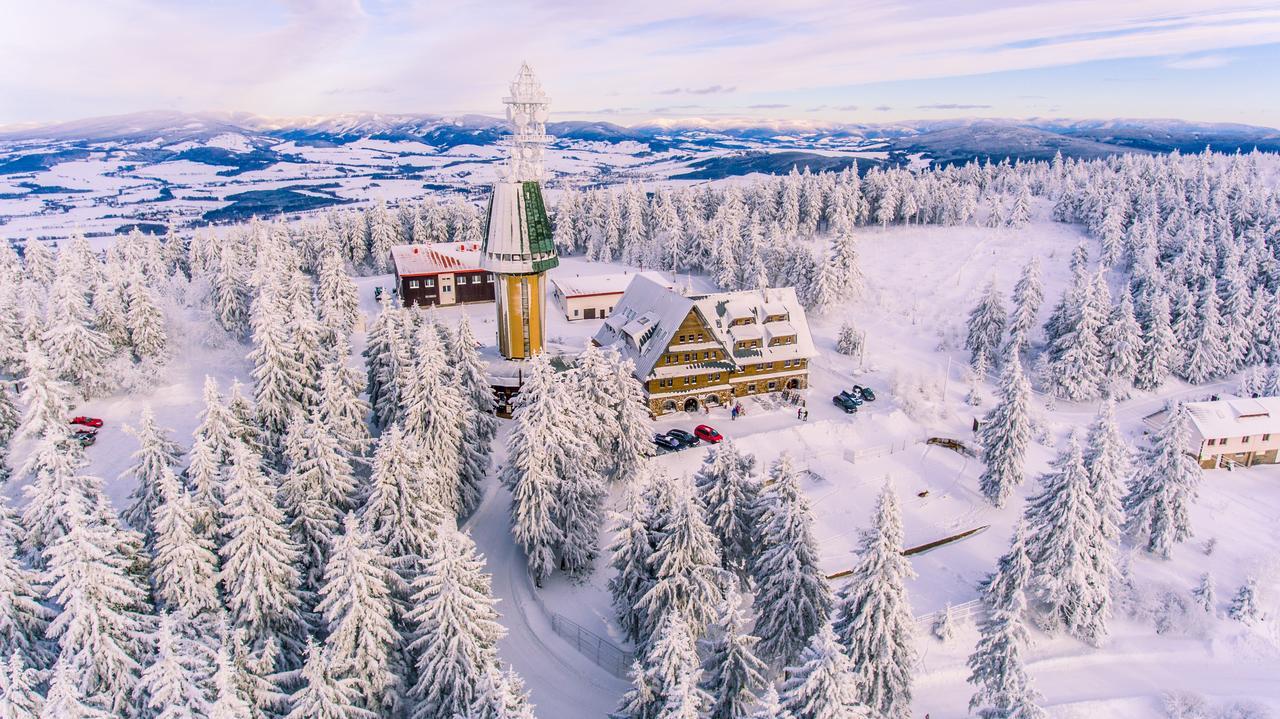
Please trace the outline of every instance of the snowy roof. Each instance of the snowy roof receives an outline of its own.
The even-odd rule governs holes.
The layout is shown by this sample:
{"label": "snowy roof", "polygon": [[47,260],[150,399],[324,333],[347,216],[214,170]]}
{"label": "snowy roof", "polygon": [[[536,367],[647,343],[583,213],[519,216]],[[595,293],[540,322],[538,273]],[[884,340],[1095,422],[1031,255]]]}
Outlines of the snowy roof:
{"label": "snowy roof", "polygon": [[488,211],[482,263],[485,269],[501,274],[516,274],[544,272],[558,265],[558,261],[540,187],[537,182],[498,182],[493,187]]}
{"label": "snowy roof", "polygon": [[454,242],[425,244],[392,246],[391,253],[397,275],[403,277],[436,274],[444,272],[473,271],[480,269],[480,244],[473,242],[467,243]]}
{"label": "snowy roof", "polygon": [[[625,357],[635,361],[637,378],[643,379],[654,375],[654,369],[678,328],[691,311],[696,311],[711,330],[712,338],[732,358],[743,358],[752,363],[814,357],[816,353],[803,308],[798,301],[793,288],[719,293],[687,297],[640,273],[632,281],[595,337],[595,342],[603,346],[613,346]],[[734,352],[732,348],[738,338],[761,338],[765,331],[771,336],[796,335],[796,343]],[[790,321],[728,326],[733,318],[765,315],[787,315]]]}
{"label": "snowy roof", "polygon": [[628,272],[597,275],[552,276],[551,281],[564,297],[581,297],[614,294],[621,295],[634,278],[643,276],[670,289],[673,285],[656,272],[646,271],[642,272]]}
{"label": "snowy roof", "polygon": [[1243,398],[1226,397],[1219,400],[1187,403],[1187,409],[1195,429],[1205,438],[1228,438],[1280,432],[1280,397]]}

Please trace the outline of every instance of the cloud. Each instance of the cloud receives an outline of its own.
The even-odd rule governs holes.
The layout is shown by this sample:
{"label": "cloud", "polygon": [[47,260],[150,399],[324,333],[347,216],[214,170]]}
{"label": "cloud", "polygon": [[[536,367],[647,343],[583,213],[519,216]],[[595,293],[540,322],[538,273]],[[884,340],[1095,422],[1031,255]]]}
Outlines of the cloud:
{"label": "cloud", "polygon": [[938,110],[962,110],[985,109],[990,109],[992,106],[988,104],[970,104],[948,103],[940,103],[938,104],[917,105],[917,109]]}
{"label": "cloud", "polygon": [[1177,70],[1199,70],[1220,68],[1228,65],[1235,61],[1234,57],[1222,55],[1203,55],[1198,57],[1181,58],[1165,61],[1164,67]]}
{"label": "cloud", "polygon": [[763,104],[757,104],[749,105],[747,109],[781,109],[789,107],[791,106],[787,104],[777,103],[767,103]]}
{"label": "cloud", "polygon": [[663,114],[675,111],[696,109],[700,109],[705,107],[704,105],[694,104],[681,104],[651,108],[650,112],[657,114]]}
{"label": "cloud", "polygon": [[881,112],[885,112],[893,110],[893,106],[881,105],[874,108],[875,111]]}
{"label": "cloud", "polygon": [[735,92],[737,88],[734,86],[723,86],[718,84],[697,88],[671,88],[658,91],[658,94],[667,95],[683,94],[700,95],[725,94]]}

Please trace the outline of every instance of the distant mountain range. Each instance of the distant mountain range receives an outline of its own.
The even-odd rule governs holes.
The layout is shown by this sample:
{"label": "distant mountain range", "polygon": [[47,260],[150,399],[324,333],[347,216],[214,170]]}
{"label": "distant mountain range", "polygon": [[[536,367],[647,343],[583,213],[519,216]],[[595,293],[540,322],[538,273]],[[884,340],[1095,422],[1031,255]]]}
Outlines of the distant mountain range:
{"label": "distant mountain range", "polygon": [[[1175,120],[998,120],[976,119],[867,124],[778,123],[721,127],[697,124],[698,120],[671,124],[646,124],[628,127],[601,121],[562,121],[548,123],[548,133],[559,139],[610,143],[633,142],[649,146],[652,151],[707,148],[742,149],[758,144],[819,149],[827,145],[846,146],[854,142],[882,141],[889,153],[919,153],[933,162],[950,163],[975,159],[1045,159],[1060,151],[1064,156],[1087,158],[1127,152],[1198,152],[1209,146],[1219,152],[1280,151],[1280,131],[1271,128],[1234,124],[1195,123]],[[478,115],[456,116],[364,113],[282,120],[243,114],[198,114],[160,111],[66,122],[33,127],[0,128],[0,143],[25,144],[33,142],[154,142],[159,143],[204,142],[223,134],[243,135],[253,146],[264,148],[286,141],[312,146],[340,146],[364,139],[419,142],[442,150],[462,145],[491,145],[508,132],[504,119]]]}
{"label": "distant mountain range", "polygon": [[[275,119],[240,113],[149,112],[36,126],[0,128],[0,236],[59,238],[73,231],[104,235],[143,226],[150,231],[238,221],[250,217],[294,216],[334,206],[379,200],[393,202],[439,192],[477,201],[497,175],[497,166],[505,152],[496,145],[509,130],[503,119],[478,115],[455,116],[361,113],[299,119]],[[1198,152],[1209,146],[1220,152],[1280,151],[1280,132],[1270,128],[1157,120],[1078,121],[1035,119],[922,121],[885,124],[822,124],[794,120],[740,125],[719,120],[664,121],[628,127],[606,122],[560,121],[547,124],[554,139],[547,153],[548,186],[598,187],[622,183],[703,182],[755,173],[780,174],[805,167],[815,172],[890,166],[963,163],[975,160],[1047,160],[1060,152],[1064,157],[1089,159],[1124,153]]]}

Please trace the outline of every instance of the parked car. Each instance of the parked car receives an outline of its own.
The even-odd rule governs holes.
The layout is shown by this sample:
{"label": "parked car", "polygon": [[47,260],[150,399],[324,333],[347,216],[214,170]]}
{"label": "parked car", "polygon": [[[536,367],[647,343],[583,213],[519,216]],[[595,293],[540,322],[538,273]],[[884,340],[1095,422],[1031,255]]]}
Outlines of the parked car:
{"label": "parked car", "polygon": [[77,416],[69,421],[70,424],[96,428],[101,428],[104,423],[102,419],[98,418],[82,416]]}
{"label": "parked car", "polygon": [[870,387],[861,387],[860,392],[861,397],[864,401],[869,402],[874,402],[876,398],[876,395]]}
{"label": "parked car", "polygon": [[860,406],[865,402],[860,392],[850,391],[842,391],[840,394],[845,397],[855,405]]}
{"label": "parked car", "polygon": [[691,433],[681,429],[670,429],[666,434],[675,439],[685,446],[692,446],[699,443],[699,439]]}
{"label": "parked car", "polygon": [[680,440],[666,434],[655,434],[653,440],[654,444],[660,448],[670,450],[679,450],[683,445]]}
{"label": "parked car", "polygon": [[82,446],[86,447],[92,445],[96,440],[97,431],[90,429],[83,429],[73,432],[72,439],[77,442]]}
{"label": "parked car", "polygon": [[705,424],[699,425],[695,428],[694,433],[697,438],[710,443],[717,443],[723,440],[723,436],[713,428]]}
{"label": "parked car", "polygon": [[852,414],[858,412],[858,405],[847,395],[843,393],[831,397],[833,404],[841,409],[847,414]]}

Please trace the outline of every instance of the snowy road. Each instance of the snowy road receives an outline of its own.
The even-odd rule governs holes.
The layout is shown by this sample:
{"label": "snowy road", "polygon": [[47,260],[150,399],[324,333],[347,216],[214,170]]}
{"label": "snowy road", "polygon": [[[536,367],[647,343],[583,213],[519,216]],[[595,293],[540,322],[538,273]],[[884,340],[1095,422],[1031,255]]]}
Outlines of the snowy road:
{"label": "snowy road", "polygon": [[507,636],[499,643],[500,657],[524,678],[539,716],[543,719],[601,719],[613,711],[627,685],[593,664],[553,632],[549,619],[525,570],[523,555],[511,539],[508,521],[510,495],[492,480],[479,510],[465,523],[492,573],[492,591],[499,600],[498,608]]}

